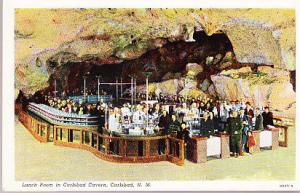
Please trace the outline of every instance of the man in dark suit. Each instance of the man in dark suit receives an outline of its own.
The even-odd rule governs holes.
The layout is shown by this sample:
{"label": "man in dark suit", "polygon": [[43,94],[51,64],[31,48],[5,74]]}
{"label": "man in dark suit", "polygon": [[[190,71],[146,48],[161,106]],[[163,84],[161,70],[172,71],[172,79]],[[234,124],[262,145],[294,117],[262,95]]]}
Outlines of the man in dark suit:
{"label": "man in dark suit", "polygon": [[[160,128],[160,132],[161,132],[160,134],[164,136],[164,135],[168,135],[169,133],[170,120],[170,116],[168,114],[166,110],[164,110],[162,115],[161,116],[159,120],[159,124],[158,125]],[[162,154],[165,152],[165,145],[164,140],[159,140],[158,152],[160,156]]]}
{"label": "man in dark suit", "polygon": [[263,127],[266,128],[267,128],[267,125],[271,125],[272,127],[274,125],[273,120],[273,113],[269,111],[269,107],[267,105],[264,109],[266,110],[262,113],[263,119]]}
{"label": "man in dark suit", "polygon": [[234,152],[235,157],[237,157],[239,156],[240,148],[240,142],[242,135],[242,131],[243,125],[242,121],[239,116],[238,118],[238,113],[235,111],[232,112],[232,117],[229,118],[227,127],[226,131],[230,136],[230,141],[232,149],[233,154]]}
{"label": "man in dark suit", "polygon": [[209,138],[210,136],[213,132],[213,123],[209,118],[209,116],[207,112],[206,111],[203,115],[203,120],[202,118],[200,129],[201,135]]}

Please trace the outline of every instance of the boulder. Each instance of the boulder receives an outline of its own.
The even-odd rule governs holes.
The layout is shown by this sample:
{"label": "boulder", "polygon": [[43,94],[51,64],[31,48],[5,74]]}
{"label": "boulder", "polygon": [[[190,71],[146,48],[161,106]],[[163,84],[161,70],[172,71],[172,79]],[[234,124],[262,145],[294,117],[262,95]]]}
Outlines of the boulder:
{"label": "boulder", "polygon": [[195,76],[202,72],[203,72],[203,66],[199,64],[195,63],[188,63],[186,66],[186,71],[188,72],[192,72]]}
{"label": "boulder", "polygon": [[179,92],[179,95],[185,97],[190,97],[197,98],[203,96],[207,97],[208,95],[204,93],[204,92],[199,89],[195,88],[193,89],[185,88]]}
{"label": "boulder", "polygon": [[[177,94],[182,88],[180,81],[181,83],[181,81],[177,79],[173,79],[169,80],[163,81],[159,83],[150,83],[149,86],[149,93],[153,93],[158,94],[156,93],[169,94]],[[139,85],[141,86],[137,86],[137,92],[143,93],[147,92],[146,91],[145,85]]]}
{"label": "boulder", "polygon": [[291,106],[296,100],[296,94],[294,90],[292,85],[289,80],[289,76],[283,75],[275,77],[271,77],[267,75],[258,77],[256,76],[247,76],[243,78],[239,78],[235,79],[231,77],[223,75],[212,75],[211,79],[214,85],[216,92],[220,99],[235,100],[243,100],[248,101],[255,105],[261,107],[269,104],[273,110],[277,112],[281,112],[281,116],[285,114],[282,112],[289,113],[284,115],[287,117],[294,117],[293,110]]}
{"label": "boulder", "polygon": [[223,55],[221,54],[217,54],[214,59],[213,62],[214,65],[218,63],[219,63],[222,58]]}
{"label": "boulder", "polygon": [[205,92],[207,91],[210,85],[210,83],[208,79],[207,79],[203,80],[203,81],[200,85],[201,90]]}
{"label": "boulder", "polygon": [[175,74],[171,72],[167,72],[162,78],[162,80],[166,80],[173,79],[175,76]]}
{"label": "boulder", "polygon": [[214,96],[216,96],[216,93],[215,88],[213,84],[211,84],[208,89],[209,95]]}
{"label": "boulder", "polygon": [[157,83],[156,87],[158,88],[158,86],[161,90],[163,94],[176,94],[180,91],[182,87],[180,87],[179,80],[177,79],[172,79],[170,80],[164,81],[160,83]]}
{"label": "boulder", "polygon": [[239,69],[224,70],[219,74],[222,75],[228,75],[230,76],[236,74],[243,74],[252,73],[252,71],[250,67],[243,67]]}
{"label": "boulder", "polygon": [[195,79],[185,78],[184,81],[184,87],[189,89],[193,89],[197,87],[197,81]]}
{"label": "boulder", "polygon": [[257,70],[259,72],[263,73],[268,74],[268,76],[278,77],[279,76],[289,76],[289,71],[280,69],[274,68],[267,66],[259,66]]}

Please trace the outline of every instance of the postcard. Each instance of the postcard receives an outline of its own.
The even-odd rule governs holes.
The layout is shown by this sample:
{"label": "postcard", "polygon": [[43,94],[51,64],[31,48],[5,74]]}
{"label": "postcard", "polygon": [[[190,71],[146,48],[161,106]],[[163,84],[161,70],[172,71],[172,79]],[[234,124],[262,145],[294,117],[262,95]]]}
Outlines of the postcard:
{"label": "postcard", "polygon": [[3,190],[32,191],[135,191],[168,190],[297,190],[299,180],[296,169],[297,156],[296,147],[296,7],[291,4],[277,8],[259,7],[236,7],[234,3],[230,8],[208,7],[199,5],[188,8],[184,5],[166,7],[153,4],[152,8],[148,4],[139,6],[112,4],[107,5],[76,1],[53,5],[50,0],[44,4],[34,2],[13,4],[6,2],[8,9],[4,9],[3,84],[2,135],[3,159]]}

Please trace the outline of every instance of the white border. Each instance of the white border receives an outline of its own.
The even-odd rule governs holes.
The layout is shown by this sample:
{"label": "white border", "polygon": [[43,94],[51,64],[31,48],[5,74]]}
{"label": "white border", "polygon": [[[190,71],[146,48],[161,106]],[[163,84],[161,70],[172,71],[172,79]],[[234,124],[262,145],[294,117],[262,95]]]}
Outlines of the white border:
{"label": "white border", "polygon": [[[121,8],[139,8],[143,7],[160,8],[164,7],[173,8],[233,8],[297,8],[296,0],[225,0],[210,0],[206,1],[200,0],[196,1],[188,0],[162,0],[158,1],[126,0],[103,1],[89,0],[5,0],[3,7],[3,69],[2,73],[3,79],[2,86],[3,92],[2,105],[3,103],[2,142],[2,168],[3,190],[26,191],[21,186],[21,182],[16,182],[14,178],[15,174],[15,160],[14,125],[14,8],[78,8],[82,7],[89,8],[108,8],[112,7]],[[296,183],[299,182],[299,148],[296,148],[297,168],[296,182],[286,182],[295,186],[291,189],[283,189],[278,186],[281,184],[285,184],[285,181],[275,182],[266,181],[260,182],[248,182],[218,181],[178,181],[174,182],[170,181],[159,181],[151,182],[151,188],[120,189],[112,188],[101,190],[123,190],[121,191],[131,190],[219,190],[298,190],[300,186]],[[84,189],[76,188],[50,189],[40,188],[35,190],[39,191],[54,190],[68,190],[72,191],[93,190],[100,190],[98,189]],[[299,12],[296,10],[297,16],[296,22],[299,27]],[[297,120],[299,120],[299,106],[297,102]],[[300,73],[297,71],[297,86],[299,83],[298,78]],[[296,141],[296,147],[299,145],[298,139]],[[299,37],[297,39],[297,45],[299,45]],[[297,36],[299,36],[299,30],[297,30]],[[299,57],[299,52],[297,48],[297,54]],[[299,131],[295,132],[299,135]],[[299,63],[297,59],[297,66]],[[29,189],[31,192],[33,189]]]}

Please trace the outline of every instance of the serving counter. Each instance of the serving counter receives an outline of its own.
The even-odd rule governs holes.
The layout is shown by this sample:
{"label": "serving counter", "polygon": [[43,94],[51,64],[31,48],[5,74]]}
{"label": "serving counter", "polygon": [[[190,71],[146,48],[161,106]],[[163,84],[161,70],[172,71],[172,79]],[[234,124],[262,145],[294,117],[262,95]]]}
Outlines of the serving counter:
{"label": "serving counter", "polygon": [[87,127],[97,127],[98,125],[98,118],[95,116],[91,116],[87,114],[79,115],[75,113],[70,113],[64,112],[55,108],[42,104],[30,103],[28,106],[28,111],[43,119],[52,124],[59,125],[69,125]]}
{"label": "serving counter", "polygon": [[[103,135],[94,130],[93,130],[88,127],[78,127],[67,125],[53,125],[41,122],[32,117],[31,115],[23,111],[21,111],[19,115],[19,119],[30,133],[40,142],[45,142],[52,141],[56,145],[83,149],[91,152],[101,159],[114,162],[123,163],[141,163],[163,161],[169,161],[180,166],[184,164],[184,144],[183,140],[180,140],[167,135],[163,136],[156,135],[133,136],[120,134],[119,136],[115,136]],[[53,130],[53,137],[50,141],[50,135]],[[171,151],[177,148],[177,151]],[[49,130],[52,126],[52,131]]]}

